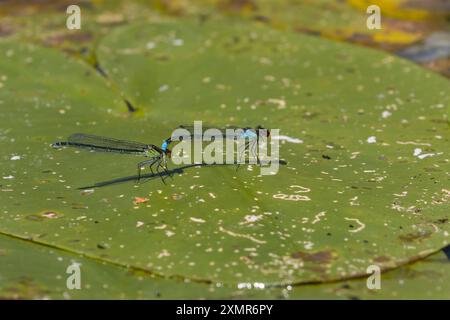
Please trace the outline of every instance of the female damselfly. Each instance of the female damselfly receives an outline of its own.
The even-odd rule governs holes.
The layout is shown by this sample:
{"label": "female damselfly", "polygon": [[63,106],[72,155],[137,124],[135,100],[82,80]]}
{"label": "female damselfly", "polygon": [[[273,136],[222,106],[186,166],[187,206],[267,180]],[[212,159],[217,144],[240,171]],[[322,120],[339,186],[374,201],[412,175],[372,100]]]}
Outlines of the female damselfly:
{"label": "female damselfly", "polygon": [[171,156],[171,151],[168,147],[168,144],[163,143],[161,148],[155,145],[106,137],[80,133],[75,133],[68,137],[67,141],[57,142],[51,145],[55,148],[58,148],[66,146],[90,150],[100,152],[108,152],[141,155],[150,159],[138,163],[138,182],[141,177],[141,169],[148,165],[153,175],[153,166],[156,165],[156,170],[165,184],[161,169],[168,175],[170,175],[167,169],[167,158]]}

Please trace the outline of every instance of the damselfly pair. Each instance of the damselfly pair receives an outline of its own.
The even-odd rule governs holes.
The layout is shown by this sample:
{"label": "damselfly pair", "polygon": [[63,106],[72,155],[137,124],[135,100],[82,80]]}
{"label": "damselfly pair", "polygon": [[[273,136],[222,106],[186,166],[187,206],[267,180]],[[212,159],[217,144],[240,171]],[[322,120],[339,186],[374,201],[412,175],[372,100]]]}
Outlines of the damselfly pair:
{"label": "damselfly pair", "polygon": [[[67,141],[53,143],[51,147],[58,148],[67,146],[101,152],[108,152],[141,155],[150,159],[139,162],[137,167],[138,171],[138,182],[141,178],[141,172],[144,167],[148,166],[154,176],[153,167],[156,166],[156,170],[164,183],[164,178],[162,173],[165,172],[167,176],[171,176],[167,166],[167,160],[171,155],[171,151],[168,147],[172,141],[172,138],[165,139],[160,147],[155,145],[106,137],[81,133],[77,133],[69,136]],[[259,126],[255,129],[247,128],[228,127],[224,129],[218,129],[223,133],[226,138],[236,139],[237,138],[247,138],[244,148],[244,152],[248,149],[253,150],[258,142],[260,136],[270,136],[270,131]],[[198,139],[194,127],[186,126],[180,126],[179,129],[185,129],[189,132],[188,136],[194,139]],[[186,136],[181,136],[180,139],[187,138]],[[230,134],[233,130],[234,134]]]}

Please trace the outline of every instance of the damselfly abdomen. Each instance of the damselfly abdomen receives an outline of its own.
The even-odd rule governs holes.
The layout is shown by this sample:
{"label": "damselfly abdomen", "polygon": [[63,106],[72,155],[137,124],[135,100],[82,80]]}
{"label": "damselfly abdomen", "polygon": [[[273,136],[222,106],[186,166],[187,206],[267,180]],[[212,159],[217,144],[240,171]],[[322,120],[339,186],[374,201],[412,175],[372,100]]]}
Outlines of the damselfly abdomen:
{"label": "damselfly abdomen", "polygon": [[150,159],[138,163],[138,182],[141,177],[141,171],[143,167],[148,166],[153,175],[153,166],[156,165],[156,170],[164,183],[164,179],[160,170],[161,169],[168,175],[170,175],[167,169],[167,157],[170,157],[171,152],[167,147],[163,148],[160,148],[156,145],[118,139],[81,133],[75,133],[68,137],[67,141],[57,142],[51,145],[55,148],[66,147],[64,146],[79,148],[99,152],[108,152],[141,155]]}

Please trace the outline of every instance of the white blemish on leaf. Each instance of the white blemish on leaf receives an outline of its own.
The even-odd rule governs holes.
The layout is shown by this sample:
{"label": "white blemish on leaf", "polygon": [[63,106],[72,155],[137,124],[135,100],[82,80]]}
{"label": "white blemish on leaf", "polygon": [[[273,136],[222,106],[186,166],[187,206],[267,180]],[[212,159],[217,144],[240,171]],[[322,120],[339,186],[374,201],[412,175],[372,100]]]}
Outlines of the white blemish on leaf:
{"label": "white blemish on leaf", "polygon": [[168,230],[165,232],[165,233],[167,237],[171,237],[176,234],[172,231]]}
{"label": "white blemish on leaf", "polygon": [[93,189],[87,189],[83,190],[79,193],[82,195],[89,195],[94,193],[96,191]]}
{"label": "white blemish on leaf", "polygon": [[391,116],[392,114],[391,112],[386,110],[387,111],[383,111],[382,113],[382,117],[384,118],[387,118]]}
{"label": "white blemish on leaf", "polygon": [[251,288],[258,289],[263,289],[265,288],[265,284],[264,283],[260,283],[254,282],[256,283],[238,283],[237,287],[239,288],[237,289],[253,289]]}
{"label": "white blemish on leaf", "polygon": [[414,149],[413,155],[416,156],[420,155],[422,153],[422,149],[418,148]]}
{"label": "white blemish on leaf", "polygon": [[286,141],[292,143],[302,144],[304,141],[300,139],[296,138],[294,138],[284,135],[279,135],[275,136],[272,136],[272,139],[283,141]]}
{"label": "white blemish on leaf", "polygon": [[158,254],[158,258],[166,257],[170,256],[170,253],[165,249],[164,249]]}
{"label": "white blemish on leaf", "polygon": [[182,46],[184,43],[183,39],[174,39],[172,42],[173,45],[176,46]]}
{"label": "white blemish on leaf", "polygon": [[350,199],[350,205],[354,206],[358,206],[360,205],[358,201],[356,200],[358,200],[358,196],[354,196],[356,197]]}
{"label": "white blemish on leaf", "polygon": [[275,104],[276,105],[278,109],[285,109],[286,107],[286,101],[281,99],[277,99],[271,98],[266,101],[266,102],[271,104]]}
{"label": "white blemish on leaf", "polygon": [[150,50],[155,48],[156,47],[156,43],[151,41],[146,44],[146,48]]}
{"label": "white blemish on leaf", "polygon": [[190,220],[197,223],[205,223],[206,221],[202,219],[193,217],[190,217]]}
{"label": "white blemish on leaf", "polygon": [[420,143],[412,141],[396,141],[397,144],[406,145],[412,145],[427,146],[431,146],[431,144],[427,143]]}
{"label": "white blemish on leaf", "polygon": [[279,194],[275,194],[274,196],[273,194],[273,198],[282,200],[295,201],[309,201],[311,200],[308,196],[296,195],[298,194],[293,195]]}
{"label": "white blemish on leaf", "polygon": [[137,220],[136,227],[140,227],[145,224],[143,223],[145,222],[139,221],[138,221]]}
{"label": "white blemish on leaf", "polygon": [[310,223],[314,224],[320,221],[322,216],[323,217],[324,217],[326,212],[327,211],[323,211],[321,212],[316,215],[315,214],[314,220]]}
{"label": "white blemish on leaf", "polygon": [[351,159],[354,159],[361,153],[359,152],[354,152],[350,153],[353,155],[349,158]]}
{"label": "white blemish on leaf", "polygon": [[311,188],[310,190],[309,188],[297,185],[291,185],[290,188],[297,188],[301,190],[297,190],[293,192],[296,193],[310,192]]}
{"label": "white blemish on leaf", "polygon": [[424,158],[435,156],[435,154],[430,153],[428,154],[424,154],[418,155],[418,158],[421,159],[426,159]]}
{"label": "white blemish on leaf", "polygon": [[159,92],[163,92],[168,90],[169,88],[169,86],[165,84],[165,85],[160,86],[159,91]]}
{"label": "white blemish on leaf", "polygon": [[422,160],[422,159],[426,159],[425,158],[434,156],[437,155],[433,153],[423,154],[422,153],[422,149],[420,148],[416,148],[413,153],[413,155]]}
{"label": "white blemish on leaf", "polygon": [[42,216],[47,218],[52,219],[58,218],[58,214],[54,212],[45,212],[47,213],[43,213]]}
{"label": "white blemish on leaf", "polygon": [[307,250],[311,250],[313,248],[314,244],[314,243],[310,241],[306,241],[304,245],[304,248]]}
{"label": "white blemish on leaf", "polygon": [[264,217],[261,215],[247,215],[244,217],[245,221],[240,223],[240,225],[252,223],[258,221],[262,219]]}

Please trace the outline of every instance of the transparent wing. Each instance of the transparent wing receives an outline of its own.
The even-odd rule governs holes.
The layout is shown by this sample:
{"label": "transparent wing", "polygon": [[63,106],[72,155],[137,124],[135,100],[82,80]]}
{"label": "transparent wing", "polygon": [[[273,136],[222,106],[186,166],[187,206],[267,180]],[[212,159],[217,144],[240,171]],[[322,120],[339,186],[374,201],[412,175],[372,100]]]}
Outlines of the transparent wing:
{"label": "transparent wing", "polygon": [[76,133],[69,136],[67,142],[59,142],[54,144],[55,147],[64,146],[69,146],[97,151],[110,152],[122,153],[141,154],[148,154],[149,151],[152,151],[156,153],[159,153],[153,145],[149,145],[138,142],[123,140],[112,138],[81,133]]}

